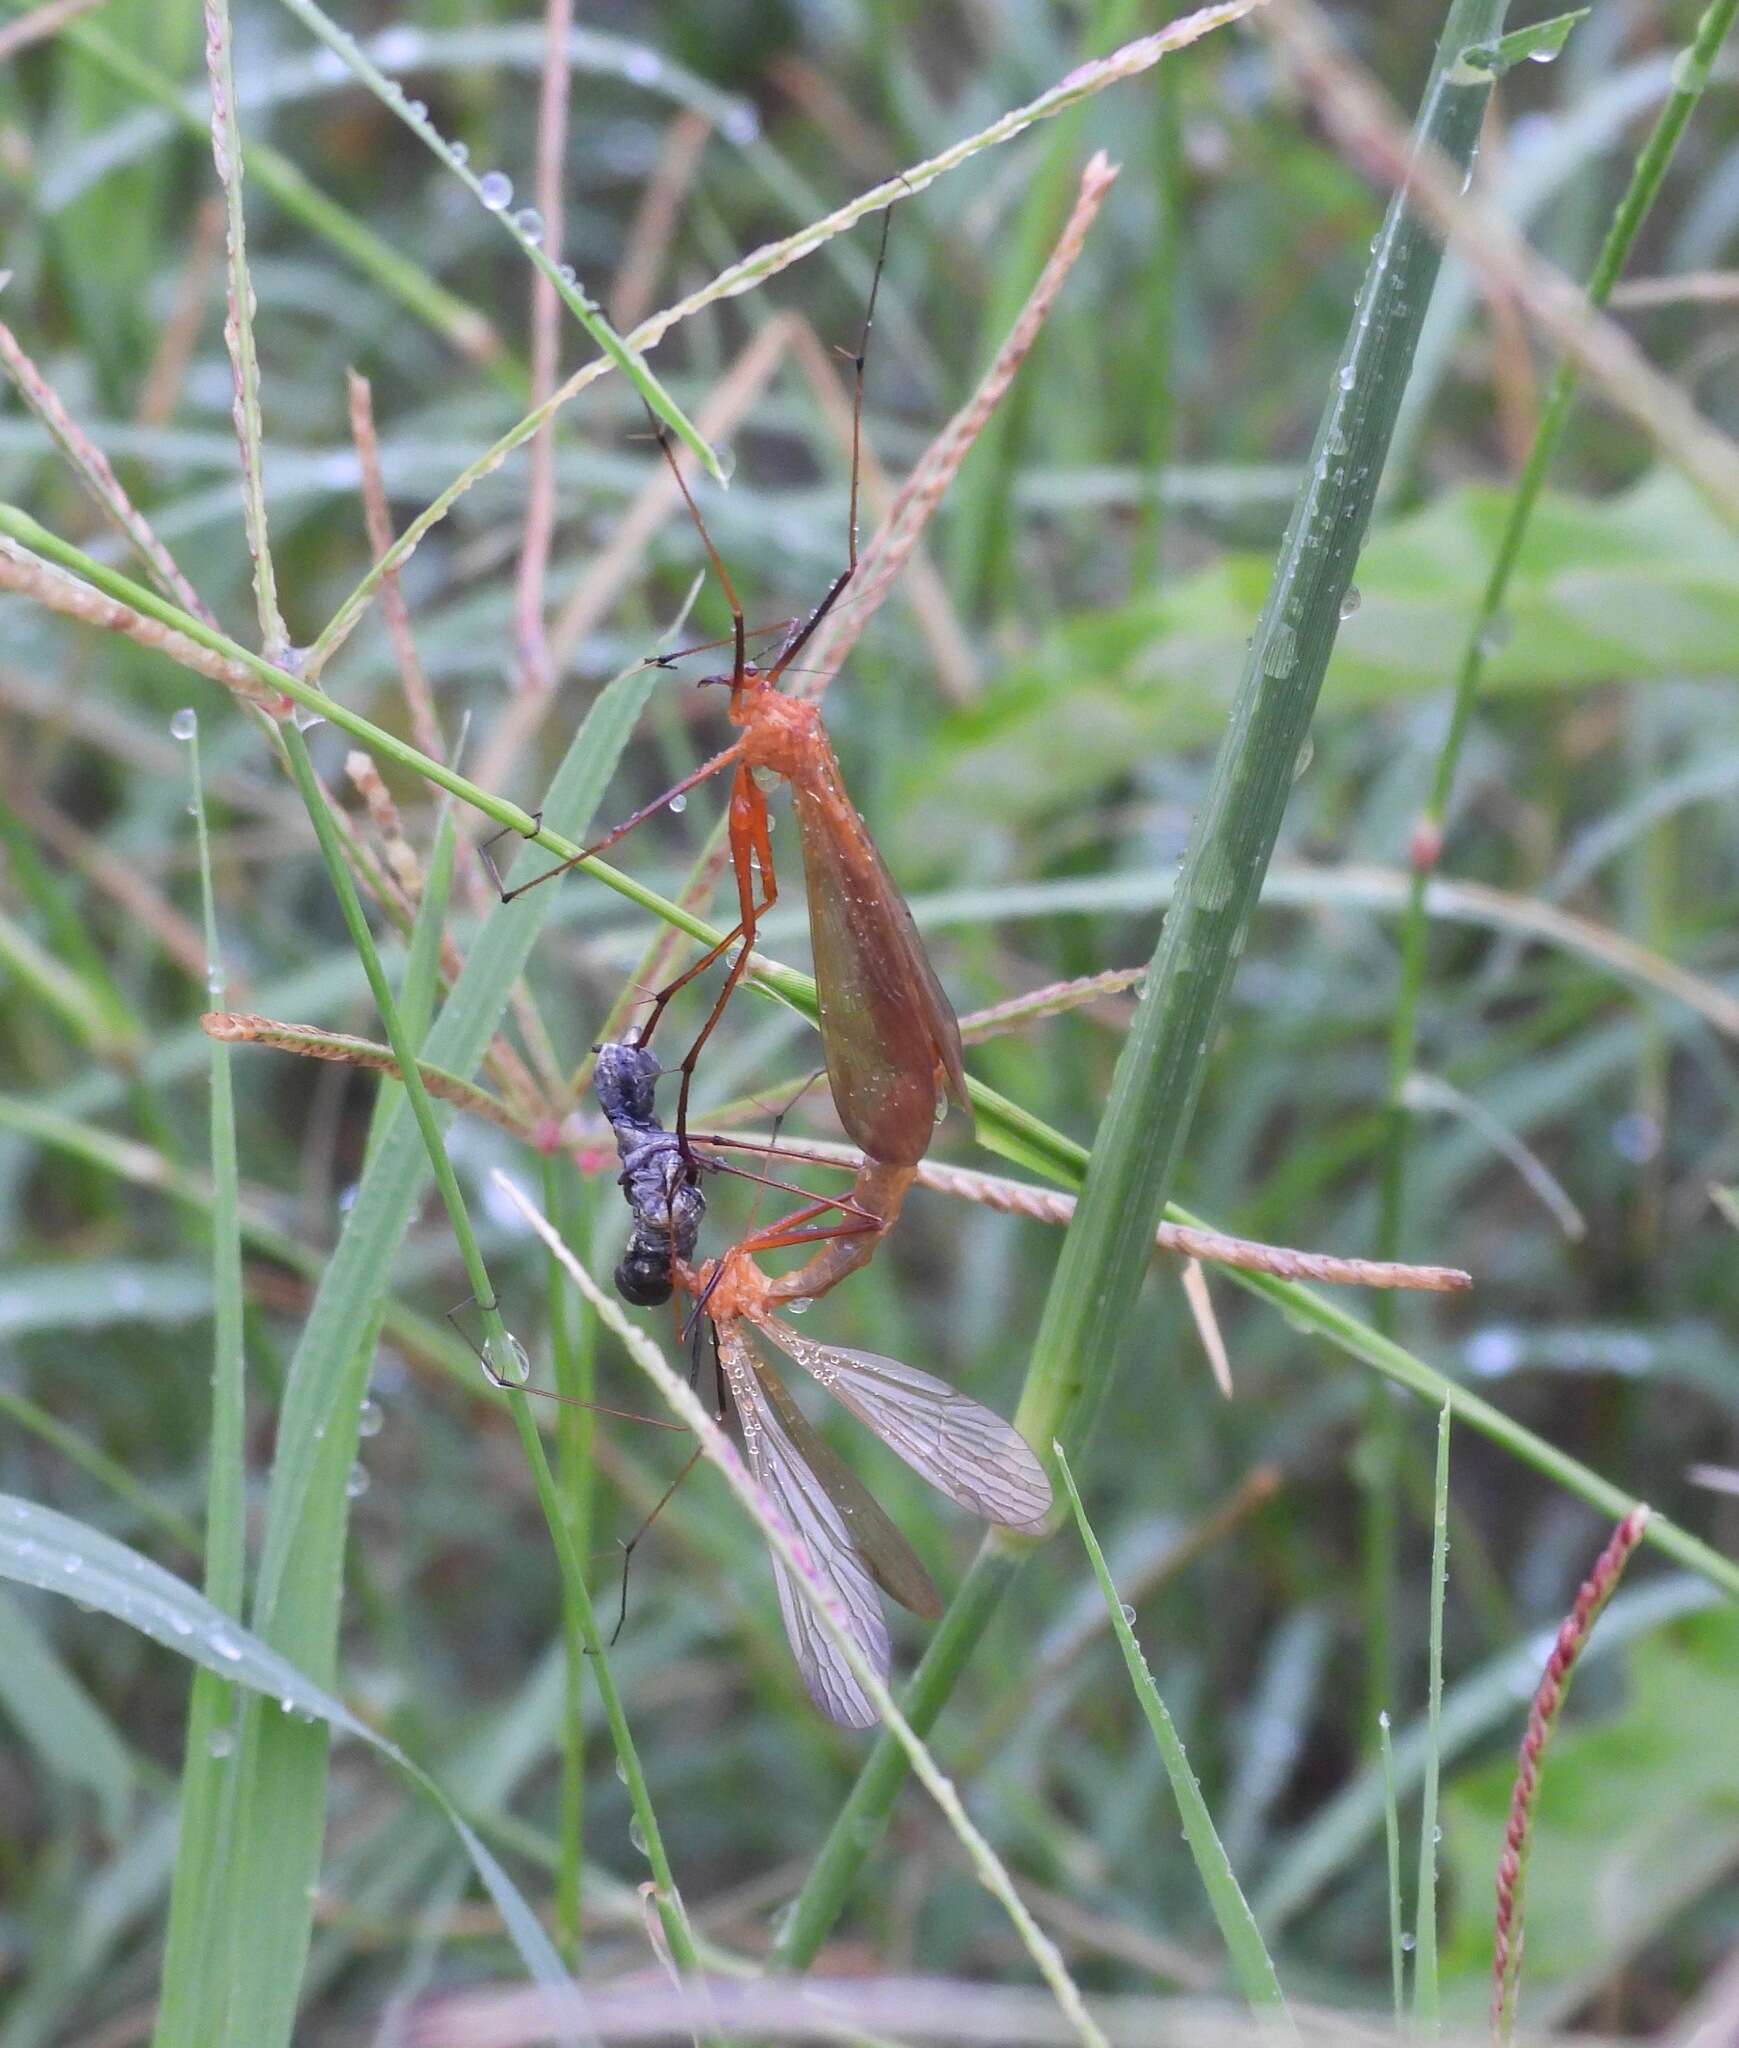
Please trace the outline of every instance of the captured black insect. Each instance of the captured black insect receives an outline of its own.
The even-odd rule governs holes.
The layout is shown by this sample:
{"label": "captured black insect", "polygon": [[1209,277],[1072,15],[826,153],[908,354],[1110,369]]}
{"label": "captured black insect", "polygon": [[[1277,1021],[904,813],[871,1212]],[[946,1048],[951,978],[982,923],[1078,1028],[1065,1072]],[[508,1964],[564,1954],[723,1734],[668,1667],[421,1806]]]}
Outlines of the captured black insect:
{"label": "captured black insect", "polygon": [[658,1123],[655,1088],[662,1066],[650,1049],[623,1041],[598,1046],[593,1082],[597,1100],[614,1133],[623,1170],[619,1180],[635,1219],[629,1242],[613,1277],[618,1293],[633,1306],[656,1307],[672,1298],[675,1264],[691,1261],[707,1206],[695,1162],[685,1155],[677,1135]]}

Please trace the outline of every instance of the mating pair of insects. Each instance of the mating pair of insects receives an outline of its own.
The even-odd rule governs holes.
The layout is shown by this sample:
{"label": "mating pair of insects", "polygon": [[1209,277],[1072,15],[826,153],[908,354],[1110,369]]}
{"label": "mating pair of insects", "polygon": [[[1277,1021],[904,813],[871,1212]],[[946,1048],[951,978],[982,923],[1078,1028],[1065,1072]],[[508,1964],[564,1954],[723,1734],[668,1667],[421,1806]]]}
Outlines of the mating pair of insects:
{"label": "mating pair of insects", "polygon": [[[941,1602],[923,1565],[861,1482],[813,1428],[753,1344],[754,1330],[804,1368],[932,1485],[982,1519],[1021,1529],[1040,1526],[1053,1504],[1050,1483],[1035,1453],[1006,1421],[936,1378],[888,1359],[816,1343],[778,1320],[773,1311],[822,1296],[871,1259],[899,1212],[948,1101],[971,1117],[958,1022],[929,960],[908,908],[848,795],[816,705],[782,691],[781,681],[856,576],[864,366],[887,243],[886,224],[855,358],[847,565],[764,666],[748,661],[745,612],[664,432],[657,437],[732,616],[731,671],[702,681],[727,688],[732,743],[576,857],[503,895],[504,902],[602,852],[686,791],[729,769],[729,846],[739,914],[734,928],[660,991],[632,1040],[598,1048],[595,1091],[616,1135],[634,1230],[615,1279],[626,1300],[651,1307],[682,1293],[714,1343],[721,1417],[837,1598],[861,1651],[882,1678],[891,1670],[891,1644],[876,1588],[930,1619]],[[696,1062],[746,971],[761,919],[778,898],[764,777],[789,787],[800,839],[826,1075],[842,1127],[864,1156],[848,1196],[806,1203],[698,1266],[694,1258],[706,1205],[700,1174],[724,1163],[693,1144],[688,1121]],[[875,1721],[876,1709],[776,1558],[779,1599],[788,1637],[811,1698],[830,1719],[857,1727]],[[681,1063],[674,1129],[659,1123],[653,1090],[662,1068],[649,1043],[672,998],[725,955],[731,955],[715,1000]],[[813,1246],[797,1270],[772,1278],[757,1263],[766,1253]]]}

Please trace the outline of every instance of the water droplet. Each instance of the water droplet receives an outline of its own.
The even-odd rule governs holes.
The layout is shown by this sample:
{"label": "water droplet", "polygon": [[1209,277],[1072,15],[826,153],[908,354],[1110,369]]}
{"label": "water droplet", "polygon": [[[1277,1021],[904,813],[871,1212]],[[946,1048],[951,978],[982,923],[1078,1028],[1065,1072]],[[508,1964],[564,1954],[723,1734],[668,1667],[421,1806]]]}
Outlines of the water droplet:
{"label": "water droplet", "polygon": [[720,124],[721,132],[725,140],[734,146],[746,147],[758,139],[760,132],[759,116],[753,107],[745,104],[731,107],[727,110]]}
{"label": "water droplet", "polygon": [[170,722],[170,730],[173,737],[180,741],[190,741],[196,736],[198,724],[197,713],[192,707],[184,707],[175,713]]}
{"label": "water droplet", "polygon": [[468,145],[462,141],[454,141],[450,146],[450,152],[455,162],[462,166],[468,163],[470,154]]}
{"label": "water droplet", "polygon": [[279,1701],[280,1711],[286,1715],[295,1713],[296,1703],[293,1695],[283,1695]]}
{"label": "water droplet", "polygon": [[1354,366],[1350,363],[1342,366],[1338,373],[1337,381],[1340,389],[1344,392],[1352,391],[1356,378],[1356,372]]}
{"label": "water droplet", "polygon": [[419,100],[411,100],[406,103],[406,112],[414,119],[420,122],[426,120],[428,111],[426,103]]}
{"label": "water droplet", "polygon": [[642,46],[634,46],[626,52],[623,62],[623,74],[631,82],[644,86],[655,84],[662,75],[662,62],[657,53]]}
{"label": "water droplet", "polygon": [[292,713],[292,721],[298,730],[306,732],[326,723],[325,714],[309,706],[298,704]]}
{"label": "water droplet", "polygon": [[1440,1844],[1443,1839],[1443,1828],[1439,1825],[1435,1825],[1432,1831],[1432,1840],[1434,1844]]}
{"label": "water droplet", "polygon": [[1339,609],[1339,617],[1343,622],[1351,618],[1358,610],[1362,601],[1362,594],[1356,585],[1350,585],[1343,596]]}
{"label": "water droplet", "polygon": [[1513,628],[1510,620],[1500,614],[1488,619],[1479,631],[1478,643],[1482,653],[1488,654],[1498,651],[1507,644],[1511,636]]}
{"label": "water droplet", "polygon": [[214,1654],[225,1661],[233,1663],[242,1661],[243,1653],[241,1647],[228,1637],[220,1633],[215,1633],[209,1639],[209,1645]]}
{"label": "water droplet", "polygon": [[615,1760],[614,1766],[615,1774],[619,1782],[625,1785],[628,1783],[628,1773],[625,1761],[619,1754]]}
{"label": "water droplet", "polygon": [[208,969],[206,980],[206,987],[208,994],[215,999],[221,997],[227,990],[227,972],[220,964],[213,963]]}
{"label": "water droplet", "polygon": [[511,180],[501,171],[492,171],[483,175],[479,182],[478,195],[485,208],[494,212],[501,212],[511,201],[513,189]]}
{"label": "water droplet", "polygon": [[1560,45],[1548,45],[1528,51],[1528,60],[1537,64],[1549,64],[1555,61],[1559,53]]}
{"label": "water droplet", "polygon": [[557,274],[562,283],[570,287],[576,286],[577,281],[577,274],[574,266],[570,263],[563,262],[557,266]]}
{"label": "water droplet", "polygon": [[1416,1948],[1416,1936],[1410,1932],[1405,1932],[1401,1935],[1399,1945],[1403,1952],[1410,1953]]}
{"label": "water droplet", "polygon": [[797,1297],[784,1304],[786,1312],[793,1316],[800,1316],[807,1313],[812,1306],[812,1299],[807,1297]]}
{"label": "water droplet", "polygon": [[229,1727],[217,1727],[210,1732],[207,1743],[208,1752],[214,1759],[221,1760],[228,1758],[234,1751],[234,1735]]}
{"label": "water droplet", "polygon": [[1314,756],[1314,738],[1308,732],[1300,746],[1294,766],[1292,779],[1295,783],[1302,778],[1310,766]]}
{"label": "water droplet", "polygon": [[513,216],[513,224],[523,237],[535,245],[542,242],[545,226],[541,213],[535,208],[528,207],[522,209]]}
{"label": "water droplet", "polygon": [[1121,1603],[1120,1608],[1120,1613],[1124,1622],[1133,1628],[1137,1615],[1134,1605],[1129,1603]]}
{"label": "water droplet", "polygon": [[346,1497],[356,1500],[366,1492],[369,1484],[369,1475],[365,1466],[359,1460],[352,1468],[346,1479],[345,1488]]}
{"label": "water droplet", "polygon": [[483,1348],[483,1361],[487,1372],[496,1381],[522,1387],[529,1379],[531,1371],[530,1359],[525,1347],[515,1335],[507,1333],[503,1342],[487,1339]]}
{"label": "water droplet", "polygon": [[686,794],[680,793],[670,798],[667,808],[672,815],[680,815],[686,810],[688,803],[688,798]]}
{"label": "water droplet", "polygon": [[64,1560],[64,1569],[67,1575],[75,1576],[82,1572],[84,1565],[84,1559],[75,1553],[69,1553]]}
{"label": "water droplet", "polygon": [[1385,1709],[1380,1710],[1378,1717],[1379,1728],[1386,1731],[1392,1726],[1389,1710]]}
{"label": "water droplet", "polygon": [[1662,1133],[1658,1120],[1644,1113],[1634,1112],[1617,1117],[1610,1127],[1609,1138],[1613,1150],[1625,1162],[1638,1165],[1645,1164],[1657,1157],[1661,1147]]}
{"label": "water droplet", "polygon": [[384,1413],[380,1403],[372,1398],[366,1398],[361,1405],[358,1418],[358,1436],[367,1439],[379,1435],[384,1425]]}
{"label": "water droplet", "polygon": [[647,1854],[646,1841],[644,1831],[638,1819],[630,1820],[628,1831],[629,1839],[633,1847],[643,1856]]}

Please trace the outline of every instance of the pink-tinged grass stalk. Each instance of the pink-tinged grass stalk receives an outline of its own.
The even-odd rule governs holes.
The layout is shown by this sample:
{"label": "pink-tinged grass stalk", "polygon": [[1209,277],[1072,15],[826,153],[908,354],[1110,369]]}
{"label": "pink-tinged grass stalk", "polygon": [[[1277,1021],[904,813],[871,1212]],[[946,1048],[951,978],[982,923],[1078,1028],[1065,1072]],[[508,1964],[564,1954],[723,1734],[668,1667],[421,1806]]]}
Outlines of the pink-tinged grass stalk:
{"label": "pink-tinged grass stalk", "polygon": [[1494,2039],[1507,2044],[1513,2036],[1524,1942],[1524,1892],[1533,1821],[1538,1802],[1543,1754],[1567,1695],[1571,1677],[1595,1623],[1614,1591],[1651,1517],[1651,1510],[1641,1503],[1622,1519],[1577,1595],[1568,1617],[1561,1625],[1529,1711],[1498,1867],[1491,2013]]}

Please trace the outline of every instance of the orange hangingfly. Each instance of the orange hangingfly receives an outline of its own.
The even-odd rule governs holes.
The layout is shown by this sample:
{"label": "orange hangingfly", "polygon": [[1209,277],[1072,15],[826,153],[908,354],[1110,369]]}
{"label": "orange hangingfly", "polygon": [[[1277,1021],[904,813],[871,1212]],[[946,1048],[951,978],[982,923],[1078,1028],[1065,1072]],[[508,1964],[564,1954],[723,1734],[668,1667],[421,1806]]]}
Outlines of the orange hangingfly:
{"label": "orange hangingfly", "polygon": [[[958,1023],[902,896],[848,794],[817,705],[781,691],[781,680],[856,574],[864,363],[886,251],[886,221],[855,365],[848,563],[807,618],[790,624],[777,654],[763,666],[749,661],[744,610],[663,430],[658,440],[731,610],[733,667],[701,683],[729,689],[728,716],[740,735],[723,750],[584,851],[502,896],[504,902],[607,850],[648,817],[727,767],[732,773],[727,826],[739,917],[730,931],[657,994],[633,1042],[644,1048],[676,993],[736,946],[711,1010],[682,1061],[674,1131],[686,1159],[689,1098],[697,1060],[746,970],[761,920],[778,898],[764,774],[791,789],[803,860],[823,1051],[831,1093],[844,1129],[865,1154],[865,1169],[846,1204],[816,1204],[745,1242],[744,1253],[822,1239],[839,1240],[815,1258],[824,1262],[796,1292],[815,1295],[867,1260],[898,1211],[947,1101],[971,1117]],[[832,1207],[840,1220],[822,1227],[815,1220]],[[681,656],[652,657],[662,667]]]}

